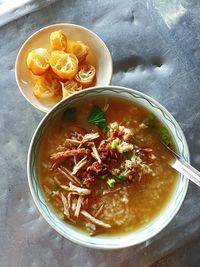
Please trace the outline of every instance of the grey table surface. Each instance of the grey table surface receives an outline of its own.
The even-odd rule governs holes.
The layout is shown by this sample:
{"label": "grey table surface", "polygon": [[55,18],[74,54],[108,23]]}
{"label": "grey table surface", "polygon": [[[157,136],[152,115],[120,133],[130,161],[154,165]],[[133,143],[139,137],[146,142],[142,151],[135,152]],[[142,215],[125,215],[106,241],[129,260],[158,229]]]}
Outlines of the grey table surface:
{"label": "grey table surface", "polygon": [[[83,25],[96,32],[106,43],[113,57],[114,70],[112,84],[125,86],[137,89],[155,98],[169,110],[180,124],[186,136],[190,150],[192,164],[200,170],[200,90],[199,86],[200,78],[200,4],[199,0],[122,0],[99,1],[85,0],[71,0],[67,1],[58,1],[51,5],[0,27],[0,84],[1,88],[0,105],[0,145],[1,149],[0,160],[0,267],[56,266],[79,267],[85,266],[90,267],[96,266],[103,267],[135,266],[139,267],[151,264],[200,235],[200,189],[191,184],[184,202],[179,212],[171,223],[159,234],[154,238],[138,246],[114,251],[94,250],[76,245],[57,234],[45,221],[39,213],[31,197],[28,186],[26,172],[26,158],[30,140],[37,125],[44,115],[32,107],[21,95],[16,85],[14,71],[16,55],[23,42],[35,31],[44,26],[60,22],[69,22]],[[183,262],[179,265],[179,260],[174,258],[175,266],[186,266]]]}

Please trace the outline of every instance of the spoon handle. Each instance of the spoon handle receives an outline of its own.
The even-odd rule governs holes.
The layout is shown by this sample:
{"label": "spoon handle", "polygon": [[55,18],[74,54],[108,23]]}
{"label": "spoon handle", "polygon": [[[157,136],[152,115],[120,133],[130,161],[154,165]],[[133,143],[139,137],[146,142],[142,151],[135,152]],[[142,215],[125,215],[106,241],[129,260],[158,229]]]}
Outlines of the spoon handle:
{"label": "spoon handle", "polygon": [[189,164],[183,160],[179,158],[176,157],[175,161],[170,165],[179,172],[184,175],[193,182],[200,187],[200,172]]}

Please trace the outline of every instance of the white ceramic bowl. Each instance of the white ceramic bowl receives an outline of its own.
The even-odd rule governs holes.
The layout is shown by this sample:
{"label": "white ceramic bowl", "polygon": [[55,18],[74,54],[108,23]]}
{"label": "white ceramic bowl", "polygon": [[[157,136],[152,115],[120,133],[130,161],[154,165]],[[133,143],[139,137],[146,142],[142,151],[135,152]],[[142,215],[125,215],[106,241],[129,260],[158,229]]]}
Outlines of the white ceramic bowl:
{"label": "white ceramic bowl", "polygon": [[39,210],[48,223],[58,232],[65,237],[72,241],[82,245],[94,248],[111,249],[122,248],[138,244],[151,238],[160,232],[171,221],[178,211],[183,201],[187,191],[188,185],[188,179],[184,177],[180,174],[170,199],[165,207],[159,215],[148,224],[135,231],[123,235],[106,237],[104,236],[96,236],[92,237],[72,226],[67,224],[58,218],[54,211],[49,206],[44,197],[39,185],[36,165],[36,161],[41,138],[46,128],[54,117],[60,113],[62,114],[67,107],[83,98],[100,95],[103,96],[116,96],[121,98],[125,98],[142,105],[154,113],[168,129],[172,136],[178,152],[186,161],[189,161],[189,153],[187,144],[181,128],[169,112],[160,104],[149,96],[135,90],[121,87],[111,86],[106,87],[92,88],[75,94],[64,100],[55,106],[42,120],[36,130],[33,136],[28,153],[27,170],[30,189],[34,200]]}
{"label": "white ceramic bowl", "polygon": [[23,96],[36,108],[44,112],[48,112],[55,104],[55,102],[41,102],[33,95],[32,90],[33,86],[34,86],[31,72],[27,68],[26,61],[28,53],[33,49],[41,47],[45,47],[50,50],[50,46],[49,37],[51,32],[58,30],[63,30],[67,36],[71,39],[78,40],[82,41],[89,46],[90,49],[87,58],[87,62],[95,66],[96,70],[96,82],[95,86],[105,86],[110,84],[113,70],[112,65],[112,60],[111,55],[108,49],[103,41],[93,32],[86,28],[79,25],[63,23],[64,24],[59,24],[51,25],[41,29],[30,36],[27,40],[22,46],[19,52],[16,60],[15,71],[16,81],[19,88]]}

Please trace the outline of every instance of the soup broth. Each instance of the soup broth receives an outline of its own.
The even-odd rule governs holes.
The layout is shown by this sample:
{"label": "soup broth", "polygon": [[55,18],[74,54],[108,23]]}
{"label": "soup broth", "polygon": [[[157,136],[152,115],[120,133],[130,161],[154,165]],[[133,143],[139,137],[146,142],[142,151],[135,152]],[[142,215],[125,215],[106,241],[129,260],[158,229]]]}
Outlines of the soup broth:
{"label": "soup broth", "polygon": [[40,182],[47,201],[61,218],[67,222],[87,231],[90,235],[103,234],[120,234],[135,230],[149,223],[155,216],[159,214],[170,198],[177,180],[177,172],[170,167],[168,163],[170,159],[167,149],[163,146],[161,140],[173,148],[173,143],[168,131],[156,117],[146,109],[133,102],[113,97],[97,97],[87,99],[72,106],[53,121],[46,131],[41,142],[38,161],[38,167]]}

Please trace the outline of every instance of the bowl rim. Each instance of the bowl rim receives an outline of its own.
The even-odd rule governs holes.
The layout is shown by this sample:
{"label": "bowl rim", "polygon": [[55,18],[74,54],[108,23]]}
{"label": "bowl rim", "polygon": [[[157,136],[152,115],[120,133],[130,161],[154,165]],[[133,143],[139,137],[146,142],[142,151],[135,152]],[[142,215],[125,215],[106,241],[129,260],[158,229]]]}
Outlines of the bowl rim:
{"label": "bowl rim", "polygon": [[20,48],[16,58],[15,65],[15,79],[19,90],[26,100],[35,108],[45,113],[47,113],[56,105],[62,101],[62,100],[57,103],[52,107],[48,109],[49,108],[43,108],[32,102],[25,94],[21,86],[20,87],[18,68],[19,63],[19,59],[21,55],[23,52],[24,46],[28,44],[35,35],[39,34],[44,31],[50,28],[59,27],[59,26],[62,27],[68,26],[81,29],[87,32],[97,39],[100,44],[101,42],[101,44],[105,51],[107,55],[108,61],[107,59],[107,63],[109,66],[109,75],[108,84],[105,84],[105,86],[110,85],[111,83],[112,78],[113,74],[113,63],[111,54],[108,48],[105,43],[96,33],[89,29],[83,26],[77,24],[69,23],[55,23],[57,24],[52,24],[44,27],[36,31],[29,36],[25,41]]}
{"label": "bowl rim", "polygon": [[[84,92],[80,91],[72,95],[58,103],[45,115],[38,125],[35,131],[31,140],[28,152],[27,161],[27,170],[28,182],[32,197],[38,209],[44,218],[51,227],[64,237],[73,242],[79,245],[92,248],[99,249],[109,250],[114,249],[120,249],[133,246],[138,245],[152,238],[162,231],[172,220],[178,212],[184,201],[187,191],[188,191],[189,181],[186,177],[179,175],[179,177],[183,177],[185,184],[184,189],[181,195],[181,199],[178,204],[177,203],[174,210],[170,215],[168,219],[163,222],[159,229],[150,234],[146,237],[142,239],[138,242],[134,242],[125,244],[124,243],[120,244],[115,244],[114,246],[110,246],[110,244],[101,245],[93,243],[89,243],[79,240],[75,236],[75,238],[68,236],[67,231],[65,232],[61,231],[56,225],[47,215],[43,210],[40,203],[35,194],[32,183],[31,179],[30,164],[32,153],[34,140],[40,130],[40,129],[43,124],[57,109],[62,103],[67,102],[71,99],[76,95],[80,95]],[[114,86],[99,86],[90,88],[83,90],[87,92],[92,93],[93,89],[102,90],[101,93],[104,93],[104,89],[110,90],[110,88],[118,90],[123,90],[124,92],[133,93],[151,101],[152,102],[168,115],[168,116],[175,124],[181,134],[181,140],[183,144],[185,151],[187,161],[190,162],[190,156],[187,142],[181,128],[175,119],[168,110],[164,107],[157,101],[153,98],[141,92],[134,89],[118,86]],[[159,218],[159,214],[155,216],[155,221]],[[167,209],[167,207],[163,207],[163,211]],[[108,240],[113,237],[108,236],[107,238]],[[173,135],[175,140],[178,138]],[[120,235],[119,238],[120,241],[120,236],[122,237],[125,235]],[[129,233],[131,234],[135,232],[134,231]],[[167,202],[169,203],[172,198]],[[134,101],[135,100],[129,100]]]}

